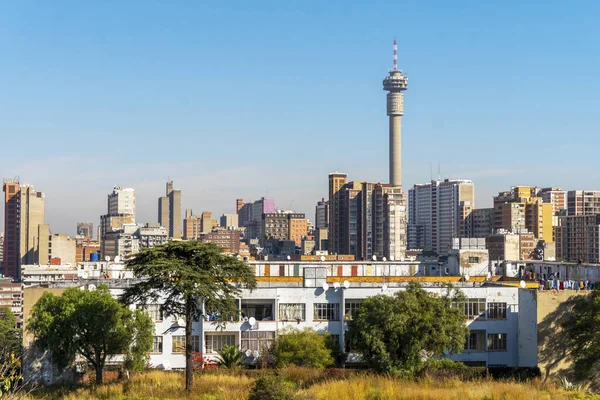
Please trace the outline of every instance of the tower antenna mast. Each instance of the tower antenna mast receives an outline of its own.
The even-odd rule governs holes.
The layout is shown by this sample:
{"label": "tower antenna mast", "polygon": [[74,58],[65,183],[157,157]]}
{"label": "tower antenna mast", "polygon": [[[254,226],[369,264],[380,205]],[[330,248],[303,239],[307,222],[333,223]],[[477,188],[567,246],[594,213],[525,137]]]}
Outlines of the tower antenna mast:
{"label": "tower antenna mast", "polygon": [[393,70],[396,71],[397,71],[397,42],[396,37],[394,37],[393,48]]}

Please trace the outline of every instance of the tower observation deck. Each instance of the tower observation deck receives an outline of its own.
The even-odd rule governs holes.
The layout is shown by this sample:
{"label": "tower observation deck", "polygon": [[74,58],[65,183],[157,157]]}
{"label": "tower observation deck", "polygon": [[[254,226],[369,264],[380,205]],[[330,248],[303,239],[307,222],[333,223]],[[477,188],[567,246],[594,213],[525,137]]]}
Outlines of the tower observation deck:
{"label": "tower observation deck", "polygon": [[407,84],[408,78],[402,75],[402,71],[397,69],[397,43],[394,39],[394,68],[389,71],[389,75],[383,81],[383,90],[388,91],[387,98],[387,114],[389,118],[389,182],[394,187],[401,187],[401,119],[404,113],[404,104],[403,91],[407,89]]}

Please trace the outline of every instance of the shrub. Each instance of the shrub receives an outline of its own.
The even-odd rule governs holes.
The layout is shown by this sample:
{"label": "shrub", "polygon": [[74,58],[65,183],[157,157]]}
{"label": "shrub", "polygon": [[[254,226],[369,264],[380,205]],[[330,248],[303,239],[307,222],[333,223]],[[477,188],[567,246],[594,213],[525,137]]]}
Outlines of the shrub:
{"label": "shrub", "polygon": [[234,345],[225,346],[220,350],[218,351],[218,355],[217,364],[221,367],[231,369],[238,367],[242,365],[243,359],[243,353],[238,347]]}
{"label": "shrub", "polygon": [[257,379],[252,387],[248,400],[293,400],[294,396],[290,385],[285,383],[285,381],[280,377],[271,374],[267,374]]}
{"label": "shrub", "polygon": [[329,334],[320,334],[311,329],[297,330],[299,329],[292,329],[282,332],[275,341],[271,351],[275,358],[276,367],[284,367],[290,365],[305,366],[319,368],[323,368],[333,366],[335,362],[333,357],[331,348],[329,344],[330,340]]}

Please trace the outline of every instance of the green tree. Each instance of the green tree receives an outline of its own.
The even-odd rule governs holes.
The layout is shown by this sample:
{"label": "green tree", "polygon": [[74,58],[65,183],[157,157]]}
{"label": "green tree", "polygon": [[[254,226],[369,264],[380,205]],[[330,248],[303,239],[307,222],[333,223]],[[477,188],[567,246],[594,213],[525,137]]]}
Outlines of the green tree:
{"label": "green tree", "polygon": [[600,286],[598,286],[586,296],[573,296],[568,300],[572,301],[572,306],[570,316],[562,322],[561,326],[565,333],[564,338],[567,340],[566,347],[570,349],[570,355],[574,361],[574,371],[577,379],[582,380],[590,379],[595,382],[598,382],[600,367]]}
{"label": "green tree", "polygon": [[276,366],[283,367],[290,365],[294,365],[321,368],[325,368],[334,365],[335,361],[333,357],[331,348],[329,344],[330,340],[330,336],[328,333],[320,334],[310,328],[302,330],[296,329],[285,330],[280,333],[274,342],[271,352],[275,358]]}
{"label": "green tree", "polygon": [[160,309],[164,314],[183,316],[185,321],[186,390],[191,391],[193,382],[192,337],[192,322],[203,317],[205,310],[219,316],[218,324],[222,324],[240,314],[235,299],[240,296],[242,286],[251,290],[257,286],[253,270],[244,262],[234,257],[223,254],[222,249],[211,243],[205,243],[198,241],[170,241],[163,245],[143,250],[135,255],[127,264],[135,274],[143,277],[141,282],[127,289],[121,299],[126,304],[135,304],[160,303]]}
{"label": "green tree", "polygon": [[221,367],[231,369],[241,366],[243,361],[243,352],[235,345],[231,345],[229,346],[223,346],[223,348],[218,351],[217,364]]}
{"label": "green tree", "polygon": [[96,384],[102,384],[102,373],[107,357],[119,354],[137,353],[136,358],[151,351],[151,343],[147,339],[153,335],[153,326],[148,324],[149,317],[143,313],[133,312],[112,297],[107,286],[101,285],[95,290],[82,290],[78,288],[68,288],[60,297],[50,293],[45,293],[34,306],[28,327],[35,337],[35,345],[42,350],[51,352],[52,360],[61,371],[72,365],[78,355],[82,357],[96,370]]}
{"label": "green tree", "polygon": [[0,308],[0,362],[12,354],[18,357],[22,354],[22,337],[21,330],[16,327],[16,318],[10,309],[6,308]]}
{"label": "green tree", "polygon": [[353,350],[359,353],[378,370],[389,372],[406,371],[412,373],[416,372],[422,364],[423,356],[442,356],[445,352],[454,353],[462,351],[469,330],[466,326],[462,308],[455,305],[465,301],[464,295],[459,290],[448,287],[445,293],[441,296],[425,291],[417,283],[411,283],[406,290],[396,292],[393,296],[381,295],[367,298],[353,316],[348,332]]}
{"label": "green tree", "polygon": [[133,313],[133,317],[137,322],[133,328],[133,338],[132,343],[126,355],[124,366],[126,370],[137,371],[142,371],[147,367],[149,360],[148,352],[152,351],[154,336],[153,338],[154,327],[154,323],[151,317],[146,312],[141,309],[136,309]]}

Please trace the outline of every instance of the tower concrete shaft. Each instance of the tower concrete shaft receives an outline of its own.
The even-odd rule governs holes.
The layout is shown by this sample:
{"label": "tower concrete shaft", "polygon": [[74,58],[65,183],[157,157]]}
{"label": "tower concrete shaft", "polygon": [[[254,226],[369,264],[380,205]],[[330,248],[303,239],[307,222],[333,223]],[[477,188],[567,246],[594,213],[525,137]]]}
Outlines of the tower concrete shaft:
{"label": "tower concrete shaft", "polygon": [[404,104],[403,91],[407,89],[407,77],[403,76],[400,70],[395,69],[390,71],[388,76],[383,80],[383,89],[389,92],[387,95],[387,114],[389,117],[389,181],[392,187],[401,187],[402,180],[401,173],[401,119],[404,113]]}

